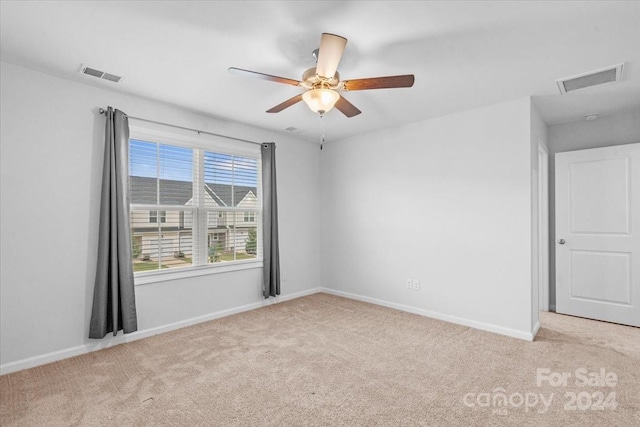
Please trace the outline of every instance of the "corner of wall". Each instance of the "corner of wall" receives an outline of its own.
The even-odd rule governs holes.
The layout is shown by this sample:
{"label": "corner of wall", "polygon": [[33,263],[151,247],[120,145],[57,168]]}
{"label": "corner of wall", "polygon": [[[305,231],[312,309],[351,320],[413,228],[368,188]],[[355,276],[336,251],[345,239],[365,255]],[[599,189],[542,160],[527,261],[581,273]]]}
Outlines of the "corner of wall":
{"label": "corner of wall", "polygon": [[540,282],[545,280],[541,275],[540,267],[541,263],[539,258],[542,247],[540,236],[541,221],[540,210],[540,203],[539,195],[542,190],[540,187],[540,179],[542,174],[547,172],[543,165],[539,165],[539,146],[548,152],[547,146],[548,142],[548,127],[542,118],[532,97],[529,97],[530,121],[531,185],[531,326],[532,335],[534,338],[540,326],[539,320],[540,304]]}

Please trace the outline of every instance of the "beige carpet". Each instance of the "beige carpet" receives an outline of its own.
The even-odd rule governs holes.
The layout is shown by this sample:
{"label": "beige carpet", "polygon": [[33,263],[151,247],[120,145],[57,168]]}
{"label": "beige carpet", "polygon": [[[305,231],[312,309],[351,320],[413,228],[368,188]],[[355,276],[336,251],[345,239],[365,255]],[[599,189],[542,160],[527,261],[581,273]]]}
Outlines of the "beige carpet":
{"label": "beige carpet", "polygon": [[[154,425],[197,426],[332,426],[487,425],[640,426],[640,329],[546,313],[537,339],[531,343],[325,294],[317,294],[294,300],[0,377],[0,426],[103,426]],[[580,368],[599,373],[601,368],[618,376],[615,386],[609,373],[609,386],[576,385],[575,371]],[[536,368],[549,368],[549,373],[571,373],[566,385],[536,384]],[[500,391],[507,396],[506,404],[500,405]],[[540,395],[549,403],[545,411]]]}

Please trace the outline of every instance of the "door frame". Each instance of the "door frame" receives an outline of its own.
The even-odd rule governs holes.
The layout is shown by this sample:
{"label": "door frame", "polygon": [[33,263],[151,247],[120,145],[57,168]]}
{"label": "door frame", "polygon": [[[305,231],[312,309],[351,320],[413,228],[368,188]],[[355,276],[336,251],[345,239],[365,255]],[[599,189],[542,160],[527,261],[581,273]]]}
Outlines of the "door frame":
{"label": "door frame", "polygon": [[539,310],[544,311],[549,311],[549,303],[550,299],[549,292],[549,209],[549,153],[547,148],[541,138],[538,138],[538,145],[537,149],[538,161],[538,232],[538,264]]}

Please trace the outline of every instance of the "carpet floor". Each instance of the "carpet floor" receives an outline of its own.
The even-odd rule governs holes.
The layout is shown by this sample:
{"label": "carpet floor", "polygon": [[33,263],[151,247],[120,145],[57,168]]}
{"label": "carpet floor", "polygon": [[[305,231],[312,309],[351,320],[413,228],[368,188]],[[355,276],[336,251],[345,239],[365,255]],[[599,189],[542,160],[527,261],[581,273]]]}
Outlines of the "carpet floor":
{"label": "carpet floor", "polygon": [[409,426],[505,425],[531,426],[640,426],[640,329],[543,312],[541,329],[532,343],[369,304],[321,293],[246,312],[0,377],[0,426]]}

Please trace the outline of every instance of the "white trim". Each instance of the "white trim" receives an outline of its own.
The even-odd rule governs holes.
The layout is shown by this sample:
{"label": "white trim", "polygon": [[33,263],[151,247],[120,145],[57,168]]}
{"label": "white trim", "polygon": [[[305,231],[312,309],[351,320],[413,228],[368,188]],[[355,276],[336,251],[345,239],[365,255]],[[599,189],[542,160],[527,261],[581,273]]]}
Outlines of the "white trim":
{"label": "white trim", "polygon": [[480,322],[468,319],[405,305],[377,299],[327,288],[321,288],[322,292],[334,295],[378,305],[403,311],[431,318],[478,329],[528,341],[533,341],[535,333],[517,330],[503,327],[483,322]]}
{"label": "white trim", "polygon": [[541,325],[539,321],[537,321],[533,328],[532,335],[532,342],[535,338],[535,337],[539,331],[541,327]]}
{"label": "white trim", "polygon": [[538,137],[538,275],[539,297],[539,311],[549,311],[549,302],[550,298],[549,291],[549,210],[548,206],[549,188],[549,159],[548,150],[542,140]]}
{"label": "white trim", "polygon": [[251,158],[260,160],[261,156],[261,144],[238,141],[234,139],[211,135],[206,133],[200,133],[189,130],[177,128],[171,125],[165,125],[143,121],[136,120],[131,118],[135,123],[129,123],[130,133],[130,139],[133,139],[188,148],[194,148],[209,151],[213,149],[219,153]]}
{"label": "white trim", "polygon": [[96,342],[44,354],[0,365],[0,375],[6,374],[54,362],[71,357],[134,341],[167,332],[231,315],[256,309],[266,306],[322,292],[329,294],[395,309],[431,318],[520,339],[532,342],[540,327],[539,321],[534,327],[531,333],[480,322],[405,305],[321,287],[317,287],[303,291],[223,310],[165,325],[124,335],[122,334]]}
{"label": "white trim", "polygon": [[92,343],[52,352],[0,365],[0,375],[6,374],[50,363],[71,357],[130,342],[193,325],[239,313],[248,311],[321,292],[321,288],[313,288],[308,290],[268,299],[257,302],[215,312],[169,324],[125,335],[121,333],[117,336]]}
{"label": "white trim", "polygon": [[[130,204],[130,210],[138,210],[159,211],[157,210],[164,211],[197,211],[198,207],[191,205],[161,205],[139,204]],[[191,202],[192,200],[191,198],[187,203]]]}
{"label": "white trim", "polygon": [[228,263],[214,264],[186,267],[179,267],[171,269],[167,269],[144,272],[138,272],[134,273],[134,280],[135,286],[175,280],[213,274],[217,274],[263,267],[263,259],[254,259],[256,260],[238,261],[232,261]]}

